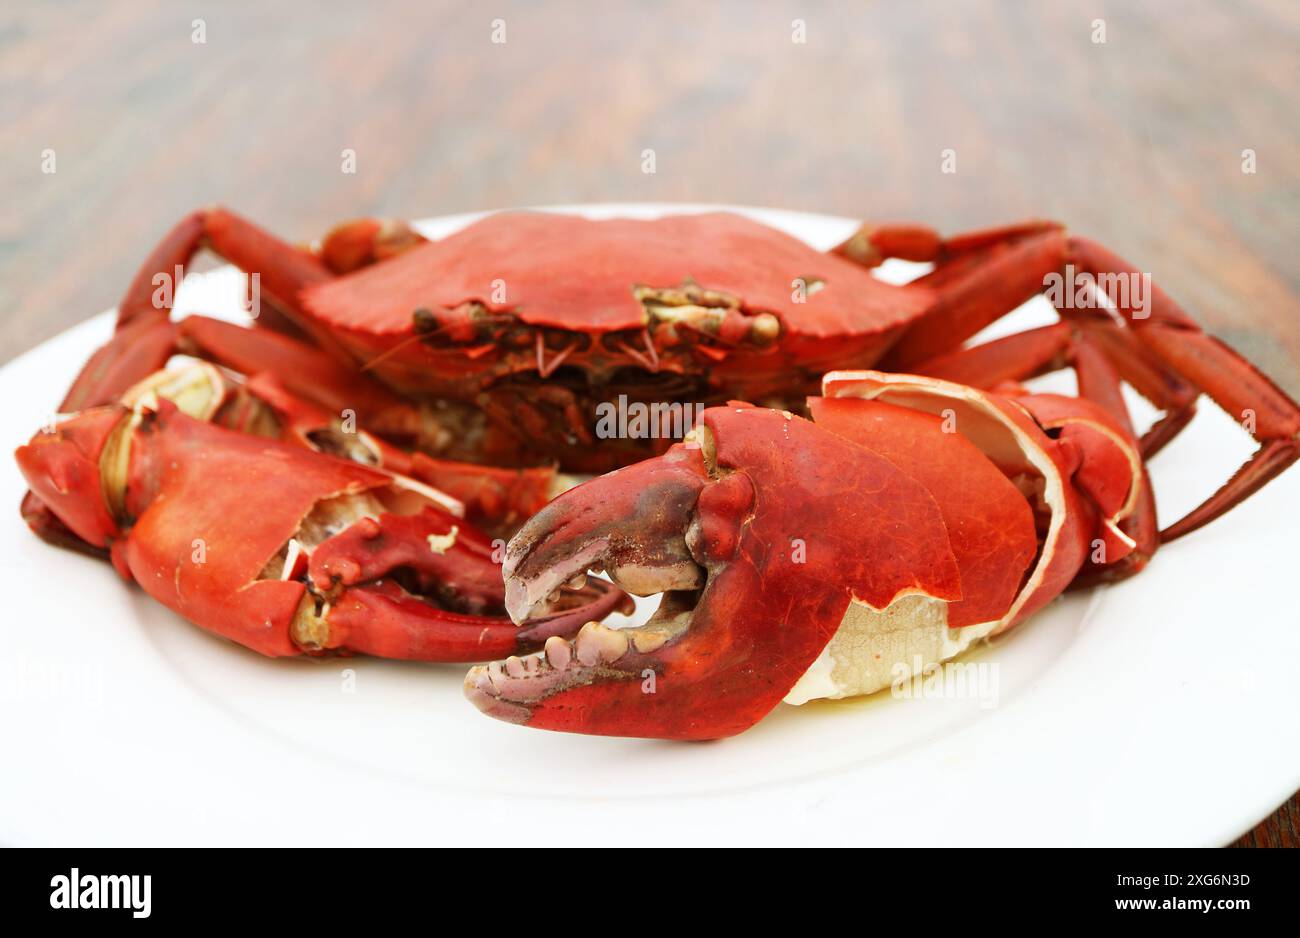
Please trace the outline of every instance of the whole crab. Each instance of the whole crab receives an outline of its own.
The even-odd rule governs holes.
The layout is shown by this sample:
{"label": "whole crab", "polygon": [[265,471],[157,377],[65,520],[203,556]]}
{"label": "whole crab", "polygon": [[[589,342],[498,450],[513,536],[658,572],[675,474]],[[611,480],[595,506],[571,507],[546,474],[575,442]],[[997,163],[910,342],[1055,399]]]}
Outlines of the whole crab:
{"label": "whole crab", "polygon": [[[205,626],[229,634],[221,605],[275,572],[294,594],[274,619],[283,651],[405,653],[402,636],[430,620],[504,609],[544,651],[471,671],[466,692],[486,711],[519,723],[584,732],[704,738],[739,732],[781,700],[867,692],[881,686],[880,662],[906,650],[933,662],[1019,622],[1069,585],[1136,574],[1162,543],[1203,526],[1300,457],[1300,408],[1265,376],[1202,330],[1135,266],[1055,223],[1033,221],[947,238],[918,225],[866,225],[829,253],[741,216],[722,213],[598,221],[546,212],[498,213],[434,242],[404,224],[364,219],[337,227],[314,249],[292,247],[222,208],[187,216],[147,259],[119,307],[117,333],[85,366],[61,408],[76,415],[19,452],[31,488],[23,515],[48,540],[108,554],[162,600]],[[1225,485],[1162,533],[1144,463],[1189,423],[1202,392],[1242,421],[1261,448]],[[251,330],[195,316],[176,321],[160,293],[204,245],[255,276],[262,310]],[[652,458],[586,484],[550,503],[510,541],[499,594],[482,568],[460,577],[449,559],[447,507],[492,533],[509,534],[565,483],[555,470],[601,471]],[[710,406],[692,439],[606,439],[599,431],[599,407],[614,400]],[[179,551],[189,519],[212,518],[218,544],[258,532],[241,566],[224,578],[189,575]],[[596,568],[633,593],[666,593],[653,622],[633,632],[579,623],[623,606],[623,595],[585,576]],[[1056,301],[1060,322],[968,348],[966,340],[1037,293]],[[179,351],[222,366],[207,383],[246,376],[205,404],[158,372]],[[263,494],[284,492],[284,515],[241,515],[227,492],[242,465]],[[322,530],[310,521],[340,496],[394,489],[421,495],[350,503],[342,521]],[[1065,367],[1078,375],[1078,398],[1029,393],[1020,382]],[[494,623],[491,639],[421,656],[479,660],[516,649]],[[889,257],[929,263],[931,271],[900,287],[880,281],[869,270]],[[1165,413],[1139,437],[1120,392],[1126,382]],[[384,640],[352,641],[381,621]],[[174,588],[148,582],[174,567]],[[797,539],[802,560],[781,560]],[[165,505],[168,525],[146,524]]]}

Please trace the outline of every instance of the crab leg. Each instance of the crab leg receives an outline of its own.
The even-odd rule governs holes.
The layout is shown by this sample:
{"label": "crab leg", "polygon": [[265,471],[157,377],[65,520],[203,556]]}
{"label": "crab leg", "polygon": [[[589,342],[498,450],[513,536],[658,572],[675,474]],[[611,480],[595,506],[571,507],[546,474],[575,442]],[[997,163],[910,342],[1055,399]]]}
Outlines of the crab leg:
{"label": "crab leg", "polygon": [[337,275],[348,273],[395,256],[426,241],[405,220],[362,218],[340,224],[331,230],[322,240],[319,252],[320,259],[328,269]]}
{"label": "crab leg", "polygon": [[[196,211],[185,216],[158,242],[137,271],[118,306],[116,324],[120,328],[140,318],[158,319],[159,310],[170,309],[170,304],[161,304],[155,301],[160,287],[159,274],[172,279],[177,268],[184,269],[203,244],[206,226],[206,212]],[[174,282],[172,296],[174,300],[174,288],[180,284]]]}
{"label": "crab leg", "polygon": [[930,273],[915,281],[916,286],[934,289],[936,301],[932,309],[913,324],[880,363],[882,368],[893,371],[912,371],[918,363],[952,350],[986,326],[1044,290],[1044,279],[1047,274],[1062,269],[1069,258],[1067,238],[1061,230],[1050,230],[1004,241],[996,241],[941,263]]}
{"label": "crab leg", "polygon": [[[205,247],[244,271],[259,276],[259,290],[272,309],[289,316],[288,325],[272,317],[257,316],[260,324],[293,331],[310,325],[297,299],[304,288],[334,279],[335,275],[390,257],[425,240],[404,223],[366,219],[340,225],[328,234],[322,243],[320,256],[287,243],[240,216],[217,206],[188,214],[165,235],[138,270],[118,306],[117,333],[85,366],[59,410],[70,412],[113,402],[125,389],[163,365],[170,353],[173,338],[167,294],[173,298],[194,255]],[[313,329],[315,338],[329,346],[329,337]],[[160,294],[160,287],[170,283],[170,291]],[[335,353],[342,362],[349,359],[340,352]]]}
{"label": "crab leg", "polygon": [[[1084,342],[1105,357],[1121,379],[1167,413],[1142,435],[1140,442],[1143,459],[1150,459],[1194,418],[1198,392],[1172,370],[1156,361],[1129,329],[1102,320],[1075,321],[1040,327],[948,353],[915,365],[914,372],[994,391],[1002,382],[1018,382],[1077,364],[1075,351]],[[1112,414],[1127,424],[1130,419],[1126,408],[1111,407]]]}
{"label": "crab leg", "polygon": [[[1181,519],[1160,532],[1162,541],[1174,540],[1210,522],[1246,498],[1300,458],[1300,406],[1259,370],[1223,343],[1203,332],[1192,319],[1157,286],[1152,285],[1149,306],[1139,318],[1131,304],[1126,306],[1109,297],[1116,310],[1161,363],[1208,396],[1233,418],[1239,420],[1262,446],[1220,489]],[[1073,241],[1081,266],[1094,275],[1104,273],[1138,276],[1136,268],[1097,243],[1080,238]]]}
{"label": "crab leg", "polygon": [[886,258],[895,258],[916,262],[939,262],[982,249],[991,245],[1059,229],[1060,225],[1051,221],[1031,220],[962,234],[945,239],[936,229],[913,223],[864,224],[848,239],[832,250],[848,259],[867,267],[879,266]]}
{"label": "crab leg", "polygon": [[340,363],[322,349],[294,337],[266,330],[249,329],[238,325],[199,316],[190,316],[178,323],[178,349],[212,361],[245,375],[272,373],[293,393],[340,417],[350,412],[354,422],[384,436],[415,443],[437,432],[434,421],[415,404],[395,394],[353,368]]}
{"label": "crab leg", "polygon": [[163,367],[176,351],[176,326],[164,314],[160,316],[139,316],[118,326],[111,339],[92,354],[78,374],[59,407],[59,413],[70,413],[110,403],[145,376]]}
{"label": "crab leg", "polygon": [[[179,328],[170,318],[171,304],[186,268],[199,249],[206,246],[246,270],[259,272],[267,296],[281,308],[297,309],[297,294],[304,286],[330,279],[332,275],[316,258],[277,239],[243,219],[218,207],[188,214],[165,235],[138,270],[119,304],[114,336],[89,357],[63,399],[58,412],[71,413],[116,402],[129,388],[164,366],[177,350]],[[45,540],[78,549],[89,549],[29,492],[23,498],[22,514],[29,526]],[[172,289],[160,294],[159,289],[168,283]],[[270,317],[258,321],[268,324]]]}
{"label": "crab leg", "polygon": [[[142,316],[150,316],[167,307],[155,305],[160,276],[173,278],[178,267],[183,272],[198,251],[206,247],[243,270],[260,274],[262,291],[282,310],[297,312],[297,294],[305,286],[330,279],[331,275],[319,259],[308,252],[291,246],[243,218],[220,207],[212,207],[188,214],[169,231],[150,254],[130,284],[118,308],[118,324],[122,325]],[[173,293],[179,282],[172,284]]]}
{"label": "crab leg", "polygon": [[1149,460],[1182,431],[1195,416],[1199,391],[1156,357],[1135,334],[1133,330],[1106,320],[1078,320],[1077,327],[1101,348],[1118,371],[1121,379],[1165,413],[1142,436],[1140,442],[1143,458]]}
{"label": "crab leg", "polygon": [[32,491],[85,543],[109,551],[116,568],[160,602],[203,627],[269,656],[356,652],[431,660],[469,661],[530,650],[552,635],[571,634],[583,623],[625,606],[626,596],[599,581],[573,578],[536,606],[537,615],[517,628],[504,614],[504,589],[486,537],[443,509],[437,495],[415,481],[288,444],[235,432],[186,416],[166,398],[132,408],[116,405],[85,411],[40,434],[15,454]]}
{"label": "crab leg", "polygon": [[993,389],[1003,382],[1018,382],[1067,367],[1074,329],[1068,324],[1059,322],[1011,335],[979,345],[946,353],[919,363],[911,369],[916,373],[985,389]]}
{"label": "crab leg", "polygon": [[[1221,342],[1206,334],[1158,285],[1150,284],[1144,307],[1138,310],[1132,290],[1120,296],[1112,285],[1105,292],[1106,305],[1098,309],[1059,308],[1060,315],[1103,337],[1097,341],[1132,385],[1166,410],[1166,416],[1145,435],[1142,446],[1147,455],[1158,451],[1193,418],[1193,394],[1204,392],[1245,427],[1261,445],[1258,451],[1222,487],[1184,517],[1161,531],[1161,540],[1172,540],[1203,526],[1249,496],[1300,458],[1300,406],[1261,372]],[[937,291],[935,307],[913,325],[882,361],[882,368],[924,371],[928,361],[941,360],[989,323],[1045,288],[1046,277],[1073,265],[1097,284],[1144,276],[1134,266],[1090,239],[1069,236],[1054,223],[1029,222],[958,237],[927,249],[940,266],[915,282]],[[879,252],[901,243],[909,258],[920,259],[919,239],[890,233],[872,234],[869,228],[836,249],[840,254],[863,263],[879,263]]]}
{"label": "crab leg", "polygon": [[[131,282],[118,307],[117,326],[114,336],[89,359],[67,394],[59,411],[68,413],[114,402],[126,389],[165,364],[175,347],[175,327],[170,321],[171,303],[192,258],[204,245],[246,271],[259,273],[262,292],[281,310],[297,311],[297,294],[303,287],[330,279],[333,275],[313,256],[291,246],[224,209],[214,208],[190,213],[173,227],[152,251]],[[168,284],[169,290],[158,292]]]}

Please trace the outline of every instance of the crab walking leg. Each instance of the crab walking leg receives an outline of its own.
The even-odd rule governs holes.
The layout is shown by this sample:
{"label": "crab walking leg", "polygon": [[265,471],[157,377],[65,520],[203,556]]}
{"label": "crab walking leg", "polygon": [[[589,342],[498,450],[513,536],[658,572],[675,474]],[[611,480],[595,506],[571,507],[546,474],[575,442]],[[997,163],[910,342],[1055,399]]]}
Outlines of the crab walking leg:
{"label": "crab walking leg", "polygon": [[[165,363],[174,339],[168,322],[175,293],[193,257],[204,247],[258,279],[258,291],[272,309],[287,315],[294,328],[304,328],[309,320],[302,312],[298,296],[305,288],[332,280],[338,274],[392,257],[425,241],[405,223],[366,219],[339,225],[323,239],[320,256],[287,243],[240,216],[217,206],[188,214],[165,235],[138,270],[118,306],[117,330],[113,339],[95,354],[74,383],[60,410],[72,412],[113,402],[124,390]],[[280,325],[270,317],[255,317],[261,325]],[[316,340],[328,340],[327,336],[315,335]]]}
{"label": "crab walking leg", "polygon": [[1019,382],[1070,366],[1070,352],[1074,331],[1070,324],[1059,322],[1011,335],[982,344],[949,352],[921,362],[913,367],[912,372],[991,391],[1004,382]]}
{"label": "crab walking leg", "polygon": [[981,250],[992,245],[1017,240],[1023,237],[1062,229],[1058,223],[1041,220],[1031,220],[962,234],[945,239],[935,228],[913,223],[865,223],[848,239],[833,249],[835,253],[866,267],[879,266],[885,259],[894,258],[917,262],[940,262]]}
{"label": "crab walking leg", "polygon": [[176,351],[177,331],[165,311],[156,316],[140,316],[118,325],[111,339],[93,353],[78,373],[58,409],[58,413],[71,413],[111,403],[119,398],[125,391],[144,377],[163,367]]}
{"label": "crab walking leg", "polygon": [[1069,242],[1063,231],[1049,230],[1002,242],[994,242],[941,264],[914,283],[934,290],[936,299],[932,309],[913,323],[879,363],[882,370],[911,371],[919,363],[960,347],[964,341],[1044,290],[1044,279],[1049,274],[1063,269],[1069,258]]}
{"label": "crab walking leg", "polygon": [[415,443],[436,431],[435,422],[415,404],[395,394],[360,372],[339,362],[321,348],[293,337],[265,330],[257,330],[201,316],[191,316],[178,323],[178,348],[246,375],[273,374],[294,394],[341,418],[349,413],[354,423],[383,436]]}
{"label": "crab walking leg", "polygon": [[1154,352],[1136,336],[1134,330],[1106,319],[1077,320],[1076,327],[1103,350],[1123,380],[1165,414],[1142,435],[1140,442],[1143,459],[1149,460],[1182,431],[1194,419],[1199,390],[1155,356]]}
{"label": "crab walking leg", "polygon": [[[1108,319],[1075,317],[1070,321],[1043,326],[974,346],[950,351],[908,366],[910,371],[993,390],[1002,381],[1019,381],[1070,366],[1070,349],[1081,333],[1100,346],[1119,372],[1120,377],[1165,413],[1140,439],[1144,458],[1152,457],[1193,420],[1198,391],[1145,347],[1130,328],[1115,324]],[[950,271],[946,266],[936,273]]]}
{"label": "crab walking leg", "polygon": [[[1128,328],[1098,319],[1055,323],[944,354],[913,366],[913,372],[986,389],[995,389],[1003,382],[1017,382],[1074,365],[1073,351],[1079,343],[1088,343],[1102,353],[1121,379],[1166,413],[1141,436],[1140,444],[1144,460],[1153,457],[1194,418],[1198,391],[1157,359]],[[1122,420],[1129,420],[1125,407]]]}
{"label": "crab walking leg", "polygon": [[169,322],[172,302],[186,268],[200,248],[207,247],[245,271],[259,274],[260,291],[276,308],[298,314],[298,294],[304,287],[331,279],[334,275],[315,257],[280,240],[238,216],[218,207],[190,213],[167,233],[138,270],[119,304],[115,336],[93,355],[72,385],[61,407],[61,412],[73,412],[113,402],[129,387],[164,364],[174,348],[174,326]]}
{"label": "crab walking leg", "polygon": [[178,268],[183,272],[203,244],[207,226],[207,212],[195,211],[185,216],[170,229],[153,249],[138,269],[118,305],[116,323],[119,329],[140,319],[158,320],[160,312],[171,310],[171,302],[161,302],[160,287],[170,282],[172,298],[180,280],[172,281]]}
{"label": "crab walking leg", "polygon": [[[1145,308],[1140,309],[1113,292],[1107,295],[1116,312],[1163,364],[1205,394],[1248,430],[1261,447],[1222,487],[1178,521],[1161,531],[1161,539],[1168,542],[1200,528],[1244,500],[1300,458],[1300,406],[1259,370],[1225,344],[1203,332],[1183,310],[1157,286],[1152,284]],[[1129,278],[1140,277],[1142,273],[1109,250],[1089,240],[1077,237],[1072,243],[1082,268],[1093,275],[1110,274]]]}
{"label": "crab walking leg", "polygon": [[[269,298],[278,309],[291,313],[298,312],[298,294],[304,287],[331,279],[332,275],[319,258],[308,251],[292,246],[245,219],[221,207],[210,207],[187,215],[163,239],[146,260],[133,280],[119,306],[118,323],[123,324],[142,316],[153,316],[161,307],[154,302],[160,286],[159,277],[173,278],[178,267],[183,272],[198,251],[205,247],[242,270],[259,275],[261,294]],[[173,295],[180,282],[171,282]]]}
{"label": "crab walking leg", "polygon": [[[1138,390],[1150,393],[1154,402],[1168,406],[1165,419],[1148,433],[1142,447],[1149,455],[1164,445],[1192,419],[1190,392],[1205,393],[1249,431],[1261,447],[1224,485],[1181,519],[1161,531],[1161,540],[1172,540],[1199,528],[1244,500],[1300,458],[1300,406],[1267,377],[1223,343],[1205,334],[1178,304],[1132,264],[1090,239],[1068,236],[1061,226],[1043,222],[1029,222],[953,238],[930,251],[940,266],[914,283],[935,290],[936,305],[913,324],[879,364],[892,370],[924,371],[924,364],[951,353],[976,332],[1045,288],[1050,274],[1062,275],[1071,265],[1088,278],[1091,297],[1105,300],[1095,308],[1075,309],[1072,304],[1057,303],[1062,319],[1082,322],[1117,320],[1127,338],[1102,339]],[[862,263],[879,263],[878,250],[890,248],[890,236],[876,235],[877,248],[867,235],[868,248],[857,235],[835,250]],[[901,239],[908,257],[917,258],[916,238]],[[1155,379],[1166,372],[1165,388],[1162,394]]]}
{"label": "crab walking leg", "polygon": [[1015,334],[980,345],[952,352],[919,364],[915,369],[915,373],[980,388],[992,390],[1065,368],[1074,368],[1080,381],[1080,395],[1100,403],[1131,435],[1131,419],[1120,392],[1120,378],[1115,366],[1101,347],[1073,323],[1061,322]]}
{"label": "crab walking leg", "polygon": [[235,432],[188,417],[164,398],[151,407],[115,405],[86,411],[35,437],[15,455],[33,491],[70,530],[89,545],[108,550],[117,569],[160,602],[203,627],[269,656],[358,652],[432,660],[472,661],[495,655],[526,652],[554,634],[571,634],[583,623],[625,605],[626,597],[606,584],[575,578],[538,606],[536,618],[517,628],[504,614],[504,590],[486,538],[440,507],[437,495],[415,481],[285,443]]}

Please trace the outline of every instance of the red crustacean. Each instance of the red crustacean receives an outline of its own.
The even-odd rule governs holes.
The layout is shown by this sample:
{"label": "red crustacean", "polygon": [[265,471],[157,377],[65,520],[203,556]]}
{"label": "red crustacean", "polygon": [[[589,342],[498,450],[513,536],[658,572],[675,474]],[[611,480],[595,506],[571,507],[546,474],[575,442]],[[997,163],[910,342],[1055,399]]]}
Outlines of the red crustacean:
{"label": "red crustacean", "polygon": [[[781,700],[864,693],[883,685],[880,662],[904,650],[934,662],[1018,623],[1069,586],[1137,574],[1161,544],[1202,527],[1300,458],[1300,408],[1268,378],[1200,328],[1135,266],[1055,223],[1034,221],[946,238],[915,224],[865,226],[828,253],[743,216],[719,213],[599,221],[551,212],[501,212],[434,242],[404,224],[364,219],[339,226],[314,249],[294,247],[217,207],[186,216],[148,257],[119,306],[116,334],[85,366],[60,409],[71,416],[18,452],[31,488],[23,516],[48,541],[110,555],[154,596],[205,626],[273,654],[349,650],[453,660],[511,656],[470,672],[466,693],[488,713],[535,726],[603,734],[711,738],[743,731]],[[1161,531],[1145,463],[1189,423],[1202,392],[1244,423],[1260,450],[1206,501]],[[196,316],[175,320],[159,294],[205,246],[256,277],[262,306],[253,329]],[[599,405],[626,399],[709,406],[692,441],[601,438]],[[1060,322],[970,347],[966,341],[1034,295],[1056,299]],[[633,631],[598,624],[628,597],[586,575],[601,568],[630,592],[665,594],[654,620]],[[1021,383],[1063,367],[1076,372],[1078,397],[1031,393]],[[1139,436],[1120,392],[1126,383],[1165,413]],[[933,265],[929,272],[898,287],[870,271],[890,257]],[[503,571],[484,557],[481,529],[512,538]],[[597,473],[624,466],[545,503],[562,485],[556,469]],[[158,372],[179,352],[212,362],[184,378]],[[195,538],[209,546],[203,571],[184,565]],[[1082,276],[1082,304],[1074,288],[1052,297],[1048,282]],[[321,527],[317,513],[352,499],[334,524]],[[484,621],[480,640],[459,629],[465,616]],[[458,498],[466,507],[449,545]]]}

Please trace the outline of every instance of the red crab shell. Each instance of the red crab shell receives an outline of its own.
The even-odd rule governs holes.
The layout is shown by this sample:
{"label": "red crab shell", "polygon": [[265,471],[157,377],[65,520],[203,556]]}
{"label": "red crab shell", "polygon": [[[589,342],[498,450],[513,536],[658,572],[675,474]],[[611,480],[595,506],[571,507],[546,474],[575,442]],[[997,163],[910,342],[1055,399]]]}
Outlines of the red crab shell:
{"label": "red crab shell", "polygon": [[[699,377],[688,393],[646,396],[702,402],[736,396],[758,401],[775,395],[791,398],[811,389],[829,367],[865,367],[875,362],[903,328],[927,310],[933,301],[929,289],[891,287],[858,265],[747,218],[727,213],[668,216],[657,220],[597,219],[543,212],[509,212],[490,216],[445,239],[420,245],[384,263],[306,289],[300,299],[313,327],[341,345],[379,377],[402,392],[475,401],[479,392],[507,379],[546,377],[560,365],[583,372],[587,385],[656,380],[649,375]],[[698,287],[719,312],[704,329],[653,316],[637,296],[639,288],[670,291]]]}

